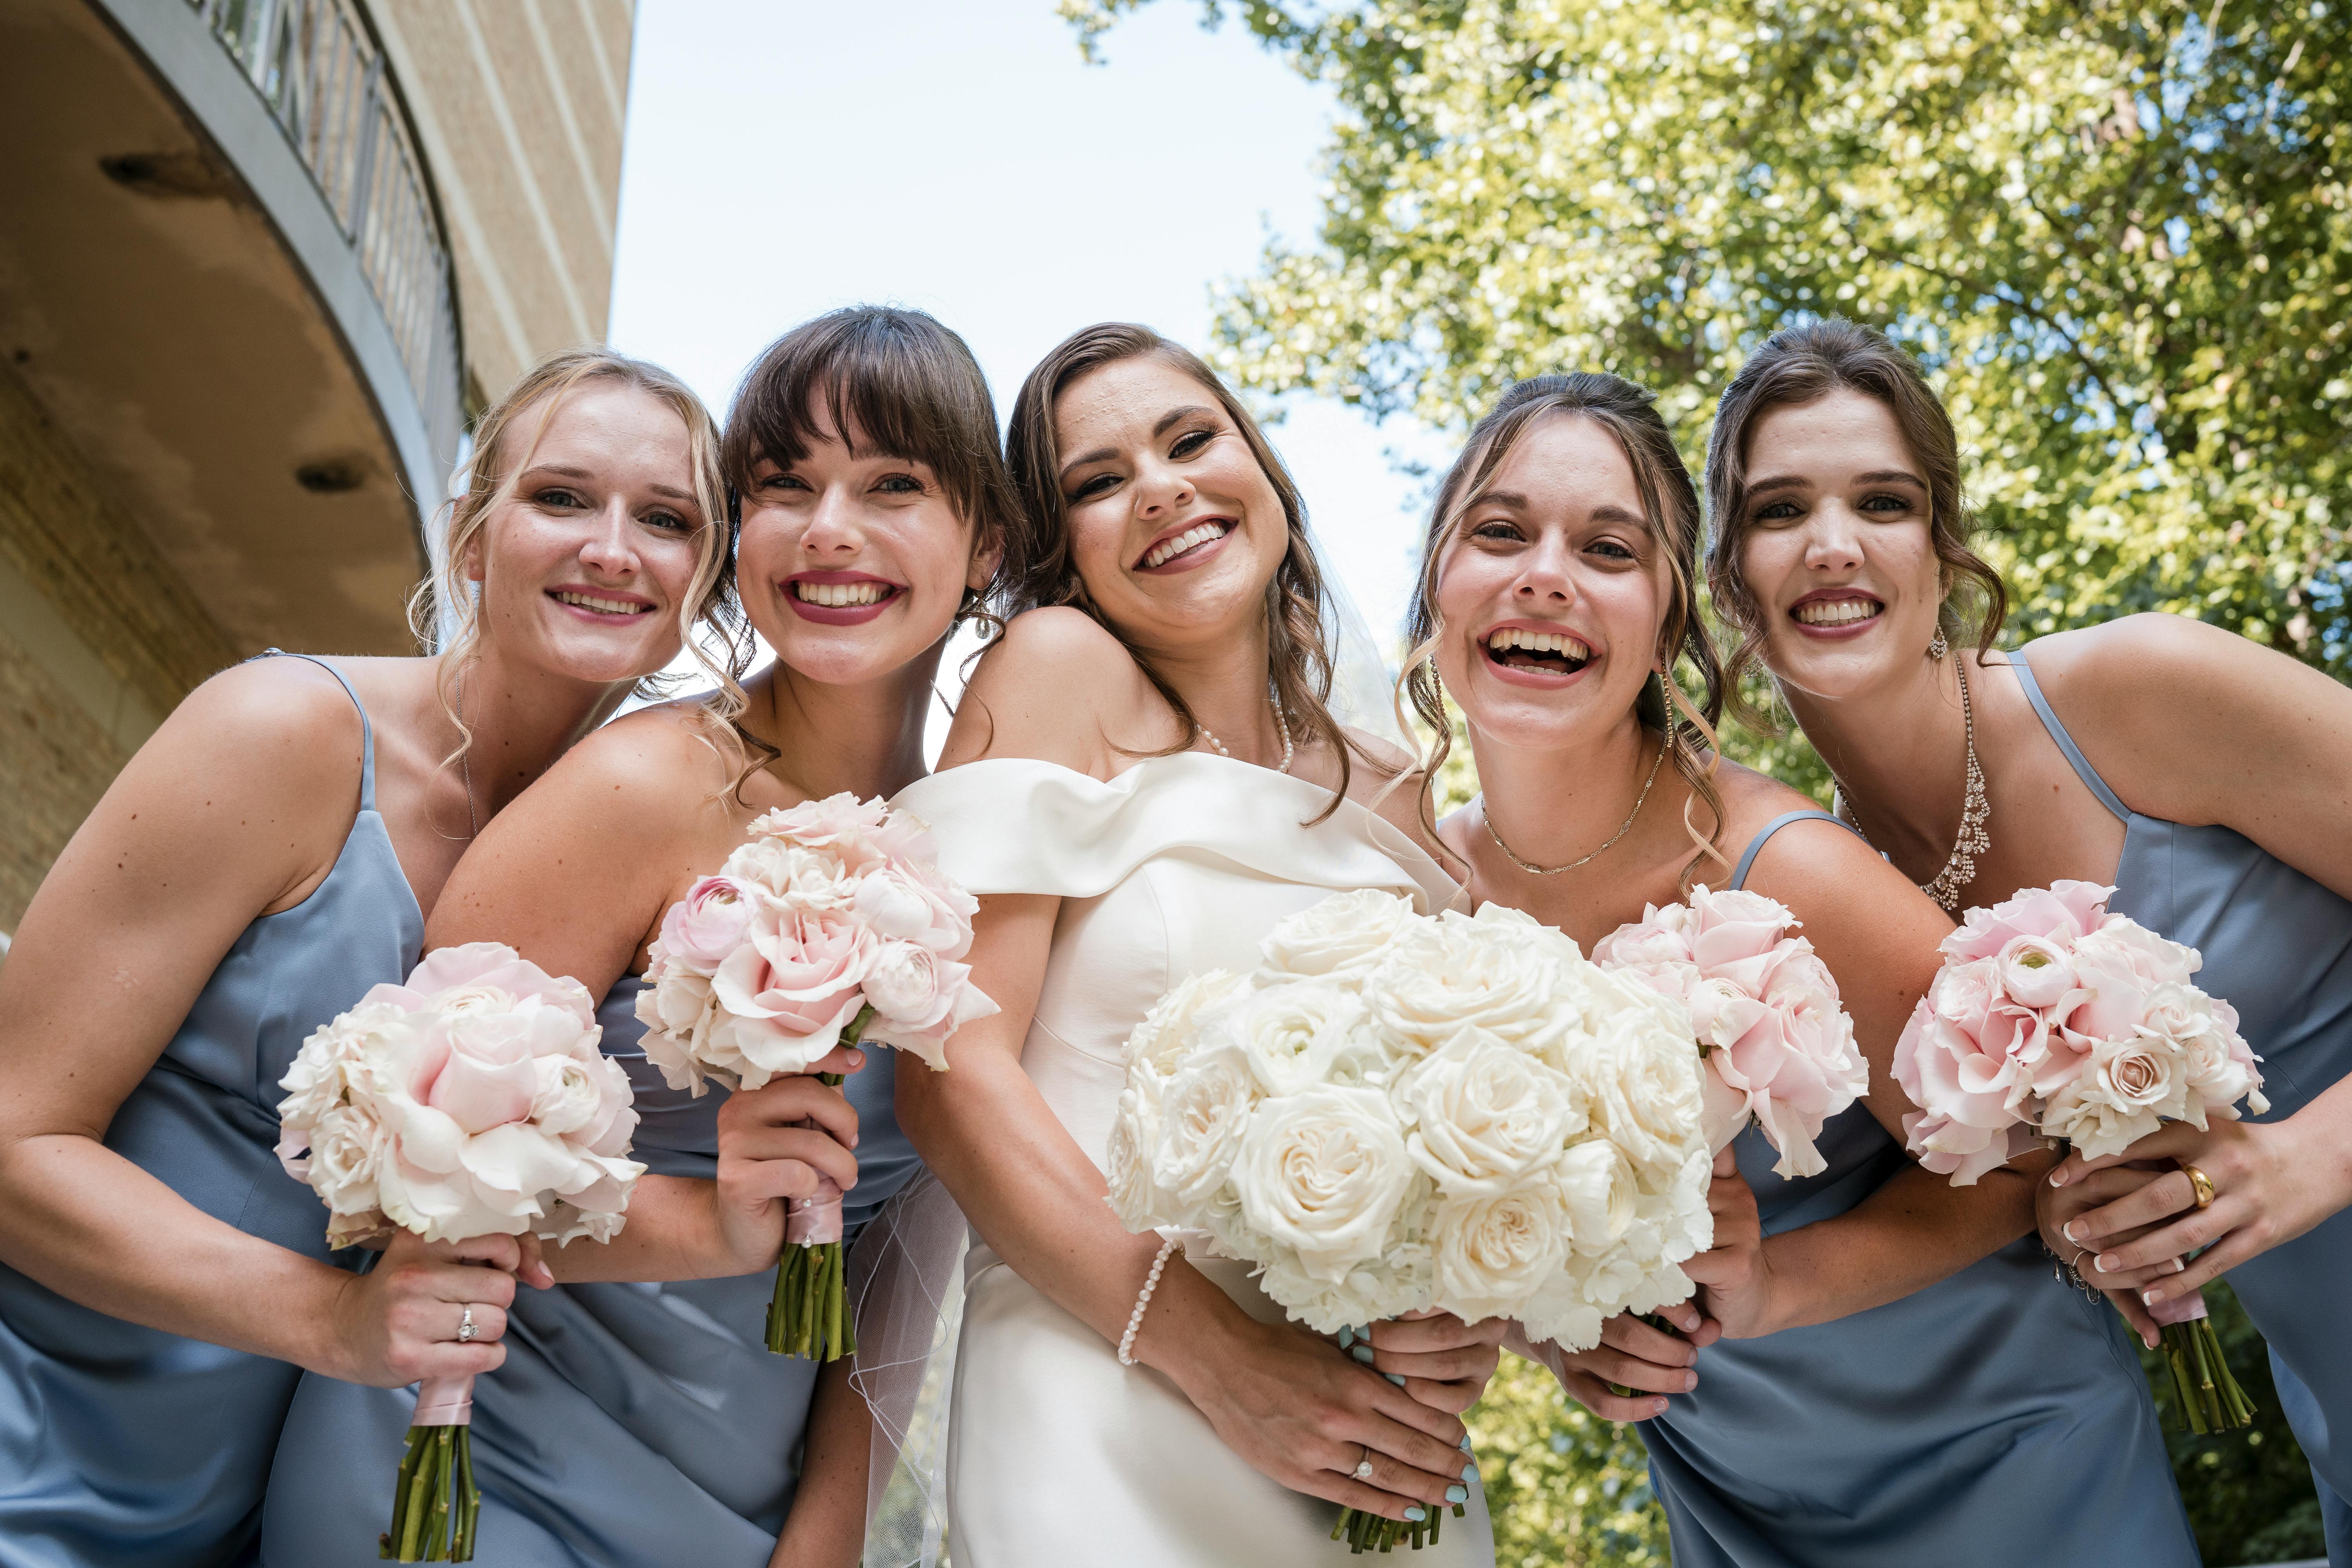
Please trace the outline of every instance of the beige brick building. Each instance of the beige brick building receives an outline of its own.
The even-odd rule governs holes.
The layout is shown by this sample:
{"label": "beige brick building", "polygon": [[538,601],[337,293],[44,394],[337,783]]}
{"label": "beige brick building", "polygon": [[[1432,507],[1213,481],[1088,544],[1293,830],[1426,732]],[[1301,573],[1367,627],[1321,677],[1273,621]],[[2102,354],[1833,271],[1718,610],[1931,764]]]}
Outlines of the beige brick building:
{"label": "beige brick building", "polygon": [[12,0],[0,9],[0,931],[11,931],[48,864],[124,761],[186,691],[222,666],[268,647],[353,654],[413,652],[403,604],[426,565],[425,521],[444,493],[470,415],[535,357],[606,331],[634,0]]}

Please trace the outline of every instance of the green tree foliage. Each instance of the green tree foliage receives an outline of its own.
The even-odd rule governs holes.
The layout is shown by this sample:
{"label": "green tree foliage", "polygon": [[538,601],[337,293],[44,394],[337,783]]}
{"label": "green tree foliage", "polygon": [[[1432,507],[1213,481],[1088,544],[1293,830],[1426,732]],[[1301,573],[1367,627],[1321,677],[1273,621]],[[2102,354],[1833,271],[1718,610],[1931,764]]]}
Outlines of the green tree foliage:
{"label": "green tree foliage", "polygon": [[[1997,536],[1992,553],[2020,594],[2024,635],[2153,608],[2201,616],[2344,676],[2352,672],[2344,519],[2352,440],[2351,5],[2339,0],[1202,0],[1210,21],[1228,12],[1338,95],[1320,243],[1268,249],[1260,276],[1233,285],[1221,302],[1222,360],[1244,382],[1271,393],[1306,389],[1461,429],[1514,378],[1563,368],[1607,368],[1657,388],[1696,452],[1715,398],[1753,345],[1783,323],[1834,312],[1885,327],[1928,363],[1969,449],[1972,496]],[[1061,0],[1087,42],[1144,0]]]}
{"label": "green tree foliage", "polygon": [[1633,1426],[1604,1422],[1568,1399],[1549,1370],[1507,1352],[1484,1401],[1465,1418],[1471,1431],[1495,1531],[1497,1563],[1519,1568],[1663,1568],[1671,1562],[1664,1512],[1649,1486],[1646,1454]]}

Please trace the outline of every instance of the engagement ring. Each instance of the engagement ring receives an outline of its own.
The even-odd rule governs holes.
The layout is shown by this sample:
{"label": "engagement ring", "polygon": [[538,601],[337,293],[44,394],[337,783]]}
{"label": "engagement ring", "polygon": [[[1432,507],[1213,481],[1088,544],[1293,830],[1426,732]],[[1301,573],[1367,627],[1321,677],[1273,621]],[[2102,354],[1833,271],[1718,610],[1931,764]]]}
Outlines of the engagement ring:
{"label": "engagement ring", "polygon": [[462,1343],[469,1342],[477,1336],[478,1329],[473,1320],[471,1305],[467,1304],[464,1309],[457,1339],[457,1342]]}

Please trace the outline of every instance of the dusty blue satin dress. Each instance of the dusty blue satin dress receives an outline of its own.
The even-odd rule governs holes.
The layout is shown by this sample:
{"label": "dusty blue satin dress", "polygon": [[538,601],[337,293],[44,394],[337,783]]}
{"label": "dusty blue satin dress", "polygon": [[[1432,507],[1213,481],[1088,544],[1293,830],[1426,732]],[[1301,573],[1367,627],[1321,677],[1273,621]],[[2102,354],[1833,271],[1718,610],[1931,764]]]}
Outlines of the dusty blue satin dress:
{"label": "dusty blue satin dress", "polygon": [[[2018,678],[2047,730],[2085,785],[2127,827],[2109,908],[2203,953],[2198,985],[2237,1009],[2242,1034],[2261,1058],[2270,1110],[2257,1121],[2274,1121],[2294,1114],[2352,1070],[2352,904],[2227,826],[2182,825],[2131,812],[2091,767],[2056,717],[2021,652],[2010,656]],[[2352,1210],[2347,1208],[2300,1237],[2229,1271],[2226,1279],[2267,1341],[2283,1410],[2311,1463],[2326,1524],[2331,1563],[2352,1564]]]}
{"label": "dusty blue satin dress", "polygon": [[[0,1265],[0,1565],[10,1568],[201,1568],[251,1562],[267,1474],[300,1371],[290,1364],[131,1324],[77,1304]],[[424,921],[375,805],[373,739],[362,707],[363,757],[357,816],[330,875],[298,906],[254,920],[224,957],[159,1059],[112,1119],[104,1142],[215,1218],[310,1258],[350,1266],[355,1259],[324,1247],[326,1211],[307,1185],[286,1175],[277,1158],[278,1083],[309,1034],[377,984],[402,981],[419,957]]]}
{"label": "dusty blue satin dress", "polygon": [[[472,1458],[483,1495],[476,1561],[505,1568],[763,1568],[793,1498],[818,1363],[766,1351],[763,1318],[775,1284],[773,1269],[749,1276],[669,1283],[596,1283],[520,1289],[509,1318],[505,1364],[474,1384]],[[389,1522],[392,1482],[414,1406],[415,1389],[378,1390],[308,1373],[289,1415],[271,1476],[262,1533],[262,1561],[275,1568],[355,1568],[377,1563],[377,1535]],[[700,1100],[670,1089],[643,1054],[634,1002],[643,982],[625,975],[599,1007],[604,1050],[628,1071],[641,1119],[632,1153],[656,1175],[712,1178],[717,1169],[716,1114],[728,1091],[715,1086]],[[859,1111],[859,1184],[847,1194],[844,1219],[855,1231],[919,1170],[919,1159],[892,1115],[893,1058],[875,1050],[842,1088]]]}
{"label": "dusty blue satin dress", "polygon": [[[1698,1387],[1643,1426],[1654,1485],[1668,1513],[1675,1568],[1971,1568],[2032,1563],[2079,1568],[2198,1568],[2200,1559],[2172,1478],[2145,1377],[2118,1315],[2057,1279],[2037,1239],[2028,1236],[1916,1294],[1840,1320],[1707,1347],[1697,1358]],[[1767,1236],[1848,1212],[1909,1163],[1902,1148],[1860,1102],[1827,1122],[1818,1143],[1827,1168],[1816,1176],[1788,1181],[1771,1173],[1778,1155],[1753,1127],[1736,1141],[1739,1169],[1755,1191]],[[1759,848],[1782,826],[1827,814],[1798,811],[1771,821],[1740,858],[1731,886],[1741,886]]]}

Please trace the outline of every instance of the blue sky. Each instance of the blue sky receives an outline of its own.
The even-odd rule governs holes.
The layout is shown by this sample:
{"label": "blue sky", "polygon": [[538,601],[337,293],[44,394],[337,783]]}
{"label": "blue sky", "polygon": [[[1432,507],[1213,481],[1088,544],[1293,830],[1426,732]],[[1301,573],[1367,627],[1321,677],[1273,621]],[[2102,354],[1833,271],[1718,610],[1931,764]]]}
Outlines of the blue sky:
{"label": "blue sky", "polygon": [[[1305,240],[1315,227],[1329,95],[1263,52],[1237,25],[1203,32],[1192,0],[1161,0],[1108,36],[1105,65],[1087,67],[1049,0],[890,0],[889,4],[814,4],[804,0],[644,0],[636,21],[610,336],[619,349],[670,366],[721,412],[747,364],[773,336],[822,310],[864,300],[919,306],[966,336],[990,378],[1003,415],[1027,368],[1070,331],[1102,319],[1139,320],[1198,348],[1206,344],[1212,282],[1253,271],[1268,232]],[[1328,563],[1387,640],[1404,608],[1424,486],[1393,470],[1388,449],[1442,459],[1443,440],[1397,419],[1381,428],[1341,405],[1296,400],[1271,435],[1302,485]]]}

